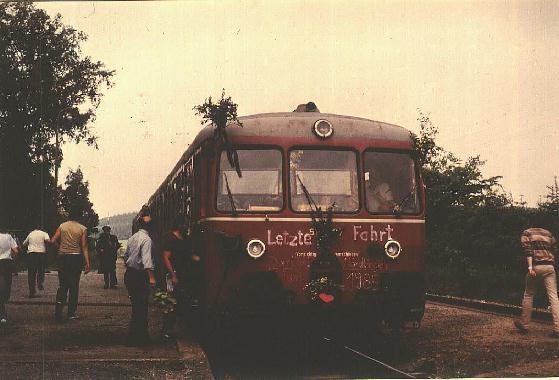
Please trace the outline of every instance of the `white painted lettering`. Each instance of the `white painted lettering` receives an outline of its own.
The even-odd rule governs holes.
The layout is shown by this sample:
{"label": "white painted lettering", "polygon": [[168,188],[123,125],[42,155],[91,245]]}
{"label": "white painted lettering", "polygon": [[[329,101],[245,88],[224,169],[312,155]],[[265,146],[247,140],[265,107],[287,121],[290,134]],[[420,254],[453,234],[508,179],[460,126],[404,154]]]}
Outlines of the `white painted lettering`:
{"label": "white painted lettering", "polygon": [[271,231],[269,228],[267,231],[267,244],[270,245],[276,245],[275,238],[274,241],[272,240],[271,235]]}
{"label": "white painted lettering", "polygon": [[362,229],[362,226],[360,225],[354,225],[353,228],[353,240],[356,241],[358,240],[359,232],[360,229]]}

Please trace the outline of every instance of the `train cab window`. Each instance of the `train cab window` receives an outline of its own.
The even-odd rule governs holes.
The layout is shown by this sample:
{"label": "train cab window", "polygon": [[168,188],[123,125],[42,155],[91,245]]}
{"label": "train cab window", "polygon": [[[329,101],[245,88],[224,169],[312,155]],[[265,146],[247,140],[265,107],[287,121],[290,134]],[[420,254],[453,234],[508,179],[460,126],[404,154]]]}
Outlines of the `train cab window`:
{"label": "train cab window", "polygon": [[310,203],[314,202],[319,207],[324,210],[333,205],[334,212],[356,212],[359,208],[356,152],[350,151],[316,150],[307,150],[291,150],[290,155],[290,169],[291,205],[294,211],[301,212],[308,212],[312,209],[305,192],[310,195]]}
{"label": "train cab window", "polygon": [[415,165],[409,154],[392,152],[370,152],[365,152],[363,157],[364,161],[363,167],[364,173],[366,207],[369,212],[379,214],[415,214],[419,212],[419,207]]}
{"label": "train cab window", "polygon": [[228,161],[226,152],[222,152],[220,162],[220,169],[218,183],[217,207],[219,211],[232,212],[232,202],[237,212],[267,212],[280,211],[283,207],[282,174],[282,153],[278,150],[268,149],[266,150],[237,150],[242,176],[239,177],[235,169],[231,167]]}

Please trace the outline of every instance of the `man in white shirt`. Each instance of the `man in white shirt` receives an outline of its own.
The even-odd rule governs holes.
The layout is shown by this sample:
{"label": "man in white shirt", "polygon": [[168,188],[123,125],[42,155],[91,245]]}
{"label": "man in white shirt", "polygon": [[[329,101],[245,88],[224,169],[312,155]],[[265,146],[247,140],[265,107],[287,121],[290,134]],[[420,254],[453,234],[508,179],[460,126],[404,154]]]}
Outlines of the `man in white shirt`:
{"label": "man in white shirt", "polygon": [[12,281],[12,275],[14,266],[13,261],[19,253],[17,244],[12,236],[4,229],[0,227],[0,324],[4,324],[7,323],[7,315],[5,305],[8,301],[10,297]]}
{"label": "man in white shirt", "polygon": [[135,346],[145,345],[149,343],[148,324],[148,311],[150,288],[155,286],[155,278],[153,272],[154,267],[152,257],[152,241],[148,232],[152,223],[150,212],[147,207],[143,207],[138,222],[139,229],[128,241],[127,248],[124,257],[126,268],[124,279],[129,295],[131,302],[132,310],[129,328],[128,345]]}
{"label": "man in white shirt", "polygon": [[29,289],[29,297],[31,298],[36,296],[36,291],[35,286],[36,284],[39,290],[44,290],[44,267],[47,249],[47,244],[50,240],[49,235],[38,227],[29,234],[23,243],[23,246],[27,246],[28,283]]}

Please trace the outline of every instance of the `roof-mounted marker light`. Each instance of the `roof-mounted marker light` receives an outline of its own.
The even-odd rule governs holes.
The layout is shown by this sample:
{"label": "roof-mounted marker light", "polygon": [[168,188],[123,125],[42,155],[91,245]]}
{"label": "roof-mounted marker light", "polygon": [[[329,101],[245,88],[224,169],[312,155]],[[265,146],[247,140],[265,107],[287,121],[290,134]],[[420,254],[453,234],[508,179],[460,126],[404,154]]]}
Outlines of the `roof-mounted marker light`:
{"label": "roof-mounted marker light", "polygon": [[313,126],[313,132],[319,137],[323,139],[324,139],[328,138],[332,136],[334,131],[332,124],[329,121],[321,119],[315,122]]}
{"label": "roof-mounted marker light", "polygon": [[264,254],[265,250],[265,245],[262,241],[257,239],[254,239],[249,241],[246,248],[248,253],[250,257],[256,259],[260,257]]}
{"label": "roof-mounted marker light", "polygon": [[384,248],[385,248],[385,252],[388,257],[392,259],[396,259],[400,254],[402,250],[401,246],[399,242],[395,240],[390,240],[388,241],[387,241]]}

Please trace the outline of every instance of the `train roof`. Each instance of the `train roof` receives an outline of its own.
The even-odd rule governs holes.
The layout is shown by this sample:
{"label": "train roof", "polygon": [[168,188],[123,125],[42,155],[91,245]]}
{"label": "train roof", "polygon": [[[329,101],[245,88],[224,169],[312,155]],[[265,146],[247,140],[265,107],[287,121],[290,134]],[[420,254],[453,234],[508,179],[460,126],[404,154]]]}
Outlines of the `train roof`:
{"label": "train roof", "polygon": [[[405,128],[392,124],[357,117],[315,112],[284,112],[282,113],[265,113],[239,117],[239,121],[243,124],[242,128],[235,123],[228,125],[227,130],[228,136],[232,137],[257,136],[271,136],[299,138],[312,137],[311,127],[317,120],[324,119],[332,123],[336,135],[346,138],[365,139],[386,140],[410,142],[410,132]],[[196,137],[192,145],[197,146],[213,135],[214,126],[207,126]]]}
{"label": "train roof", "polygon": [[[327,120],[333,125],[335,136],[342,136],[349,139],[369,140],[385,140],[405,142],[411,142],[410,131],[402,127],[392,124],[358,117],[316,112],[282,112],[280,113],[266,113],[250,115],[239,117],[239,121],[243,124],[242,128],[236,123],[230,123],[227,127],[227,136],[233,139],[237,137],[260,136],[292,138],[307,138],[312,137],[312,126],[318,120]],[[165,187],[173,174],[194,152],[205,141],[213,137],[214,125],[208,125],[200,131],[171,172],[166,178],[158,189]]]}

